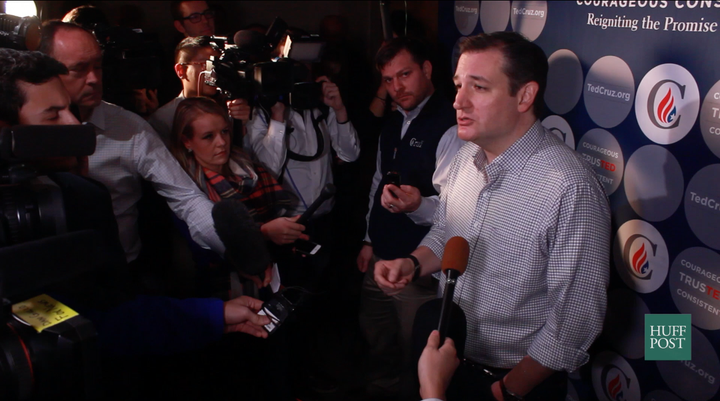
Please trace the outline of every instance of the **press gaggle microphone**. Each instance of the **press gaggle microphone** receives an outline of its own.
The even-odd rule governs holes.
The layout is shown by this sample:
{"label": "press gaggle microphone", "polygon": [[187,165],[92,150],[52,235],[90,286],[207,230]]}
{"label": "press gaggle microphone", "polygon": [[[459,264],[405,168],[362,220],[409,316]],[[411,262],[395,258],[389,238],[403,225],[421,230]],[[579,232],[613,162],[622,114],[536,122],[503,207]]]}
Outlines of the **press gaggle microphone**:
{"label": "press gaggle microphone", "polygon": [[250,275],[258,275],[264,278],[264,272],[272,260],[266,245],[265,240],[258,226],[250,215],[248,210],[242,202],[230,199],[226,199],[214,204],[212,211],[212,215],[216,232],[226,248],[225,258],[235,267],[243,273]]}
{"label": "press gaggle microphone", "polygon": [[439,321],[438,328],[440,335],[440,344],[443,344],[446,336],[450,319],[451,310],[456,282],[458,277],[463,274],[467,266],[469,255],[469,246],[467,241],[461,237],[457,236],[450,238],[445,247],[441,267],[446,276],[446,280]]}
{"label": "press gaggle microphone", "polygon": [[336,191],[336,187],[332,183],[328,183],[322,190],[319,196],[306,210],[296,222],[297,224],[305,225],[310,218],[314,213],[321,205],[323,203],[334,195]]}

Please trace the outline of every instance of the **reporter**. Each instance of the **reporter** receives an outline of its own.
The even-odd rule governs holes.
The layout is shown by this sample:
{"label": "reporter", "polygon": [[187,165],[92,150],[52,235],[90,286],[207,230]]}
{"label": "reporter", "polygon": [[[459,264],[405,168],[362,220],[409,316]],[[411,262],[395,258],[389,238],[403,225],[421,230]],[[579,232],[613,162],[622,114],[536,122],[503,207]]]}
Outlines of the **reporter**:
{"label": "reporter", "polygon": [[230,124],[225,110],[211,99],[198,97],[183,100],[178,106],[175,116],[169,149],[183,168],[211,201],[218,202],[223,199],[235,199],[244,203],[266,239],[278,245],[290,244],[299,238],[308,239],[307,235],[303,234],[305,227],[294,222],[300,217],[282,217],[286,212],[290,204],[289,198],[271,174],[261,166],[253,161],[242,149],[232,146]]}

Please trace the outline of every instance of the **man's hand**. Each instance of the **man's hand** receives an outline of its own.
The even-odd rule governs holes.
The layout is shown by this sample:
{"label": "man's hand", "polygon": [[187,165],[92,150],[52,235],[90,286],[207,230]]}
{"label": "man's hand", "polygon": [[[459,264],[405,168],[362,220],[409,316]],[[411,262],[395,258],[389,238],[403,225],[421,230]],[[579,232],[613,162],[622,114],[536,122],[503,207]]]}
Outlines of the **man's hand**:
{"label": "man's hand", "polygon": [[251,112],[251,108],[246,99],[235,99],[231,101],[227,101],[227,107],[230,115],[233,119],[240,120],[244,122],[249,121]]}
{"label": "man's hand", "polygon": [[284,120],[285,106],[282,102],[278,101],[271,108],[271,119],[284,124]]}
{"label": "man's hand", "polygon": [[323,102],[328,106],[332,108],[337,111],[345,107],[344,106],[339,90],[336,84],[332,83],[326,76],[321,76],[316,79],[316,82],[322,82],[322,88]]}
{"label": "man's hand", "polygon": [[430,335],[426,346],[419,360],[418,367],[418,374],[420,385],[420,394],[423,399],[430,398],[436,398],[445,399],[445,392],[460,362],[456,355],[456,350],[452,339],[446,337],[444,345],[438,349],[440,338],[439,332],[435,329]]}
{"label": "man's hand", "polygon": [[267,338],[268,334],[262,326],[270,323],[269,317],[256,314],[261,308],[263,303],[260,300],[246,296],[233,299],[224,303],[225,333],[236,332],[241,332],[263,338]]}
{"label": "man's hand", "polygon": [[409,258],[401,258],[393,260],[384,260],[378,261],[375,265],[374,278],[380,289],[390,296],[394,295],[402,291],[407,284],[411,281],[414,271],[414,263]]}
{"label": "man's hand", "polygon": [[416,211],[419,207],[422,201],[422,197],[419,190],[415,187],[407,185],[402,185],[399,187],[393,184],[388,184],[383,187],[383,191],[381,197],[381,205],[392,213],[408,213]]}
{"label": "man's hand", "polygon": [[357,259],[357,266],[360,272],[365,273],[368,269],[372,260],[373,254],[373,250],[372,245],[364,244],[359,253]]}
{"label": "man's hand", "polygon": [[279,245],[289,244],[294,242],[299,238],[309,240],[308,235],[301,233],[305,230],[305,226],[295,222],[300,216],[300,215],[289,218],[285,217],[277,218],[261,226],[261,231],[266,238]]}

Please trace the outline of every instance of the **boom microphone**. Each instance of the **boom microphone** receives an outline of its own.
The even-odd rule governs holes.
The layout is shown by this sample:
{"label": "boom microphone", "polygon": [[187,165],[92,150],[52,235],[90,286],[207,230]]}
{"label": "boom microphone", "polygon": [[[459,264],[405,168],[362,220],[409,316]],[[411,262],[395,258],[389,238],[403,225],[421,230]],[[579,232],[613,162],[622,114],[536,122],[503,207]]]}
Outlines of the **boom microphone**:
{"label": "boom microphone", "polygon": [[465,272],[469,257],[469,247],[468,243],[463,237],[455,236],[448,241],[445,247],[441,267],[442,271],[446,274],[446,280],[438,328],[440,335],[440,344],[443,344],[447,331],[450,319],[451,311],[451,307],[453,303],[454,292],[457,278]]}
{"label": "boom microphone", "polygon": [[214,204],[212,211],[212,215],[216,232],[226,248],[225,258],[241,272],[250,275],[261,275],[272,261],[263,236],[258,226],[250,215],[248,210],[243,203],[237,200],[226,199]]}
{"label": "boom microphone", "polygon": [[324,187],[319,196],[306,210],[296,222],[297,224],[305,225],[310,218],[314,213],[321,205],[323,203],[334,195],[336,191],[336,187],[332,183],[328,183]]}

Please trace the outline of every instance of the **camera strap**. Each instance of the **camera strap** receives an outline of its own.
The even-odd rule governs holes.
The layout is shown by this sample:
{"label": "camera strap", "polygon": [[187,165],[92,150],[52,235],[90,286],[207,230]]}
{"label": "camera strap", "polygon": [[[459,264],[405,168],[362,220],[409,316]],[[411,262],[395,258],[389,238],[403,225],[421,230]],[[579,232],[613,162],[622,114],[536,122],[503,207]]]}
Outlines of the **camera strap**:
{"label": "camera strap", "polygon": [[[317,140],[317,149],[314,155],[311,156],[298,154],[288,149],[287,152],[287,156],[286,160],[290,159],[303,162],[308,162],[316,160],[323,154],[324,150],[324,137],[323,133],[320,128],[320,121],[326,118],[326,114],[322,111],[320,116],[316,118],[313,111],[311,109],[311,117]],[[288,138],[292,131],[288,129]]]}

